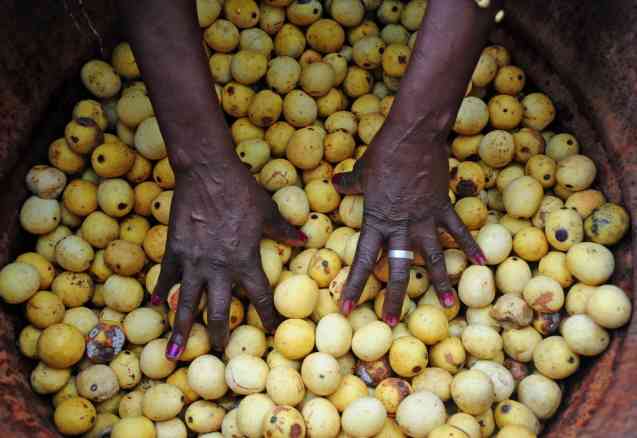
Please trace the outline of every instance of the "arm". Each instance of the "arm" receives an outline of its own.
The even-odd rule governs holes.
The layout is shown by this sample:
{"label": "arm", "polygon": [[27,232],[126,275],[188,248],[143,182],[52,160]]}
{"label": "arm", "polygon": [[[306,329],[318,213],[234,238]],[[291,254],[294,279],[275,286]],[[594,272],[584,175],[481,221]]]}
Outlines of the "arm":
{"label": "arm", "polygon": [[168,149],[171,164],[176,172],[197,166],[220,175],[238,161],[213,85],[207,60],[202,47],[202,34],[197,22],[195,2],[162,0],[139,0],[135,1],[119,0],[119,6],[126,31],[149,91]]}
{"label": "arm", "polygon": [[263,231],[290,244],[303,244],[303,234],[283,221],[270,197],[257,183],[237,157],[215,93],[207,62],[201,44],[201,31],[197,24],[195,2],[167,0],[118,0],[126,30],[152,100],[168,150],[169,158],[176,175],[176,186],[172,204],[168,239],[160,276],[152,298],[154,304],[162,303],[172,286],[181,280],[179,304],[173,332],[167,351],[168,359],[177,359],[184,350],[202,293],[208,289],[208,325],[213,345],[222,350],[228,339],[228,318],[232,283],[242,283],[267,329],[274,329],[276,321],[270,286],[260,266],[259,242]]}
{"label": "arm", "polygon": [[[343,294],[342,311],[347,314],[353,309],[367,278],[372,270],[380,247],[385,242],[389,250],[420,250],[426,257],[428,269],[442,306],[454,305],[454,294],[445,269],[443,250],[438,240],[437,227],[441,225],[450,231],[473,263],[484,264],[486,259],[466,228],[455,213],[448,198],[449,178],[446,151],[446,141],[475,66],[498,11],[502,6],[503,0],[492,1],[488,9],[479,8],[473,0],[431,0],[411,57],[410,63],[389,116],[367,152],[351,173],[337,175],[333,182],[344,193],[364,192],[366,196],[364,222],[355,259]],[[398,323],[411,263],[408,259],[390,258],[390,278],[383,312],[384,320],[391,325]]]}
{"label": "arm", "polygon": [[409,67],[403,79],[392,111],[387,121],[389,125],[395,124],[412,129],[430,129],[447,134],[453,122],[473,72],[494,22],[496,13],[503,7],[504,0],[491,0],[489,8],[481,8],[476,5],[474,0],[454,0],[440,1],[432,0],[418,34],[417,41],[411,56]]}

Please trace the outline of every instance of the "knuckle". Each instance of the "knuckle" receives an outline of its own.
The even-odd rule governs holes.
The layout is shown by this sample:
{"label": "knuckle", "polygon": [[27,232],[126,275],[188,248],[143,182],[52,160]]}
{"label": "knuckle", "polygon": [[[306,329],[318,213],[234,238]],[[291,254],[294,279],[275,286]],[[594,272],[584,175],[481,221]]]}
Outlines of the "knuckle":
{"label": "knuckle", "polygon": [[214,319],[219,318],[223,319],[227,316],[229,312],[230,302],[230,295],[225,292],[216,292],[209,300],[208,305],[210,317]]}
{"label": "knuckle", "polygon": [[184,297],[180,297],[179,304],[179,308],[183,313],[187,315],[194,314],[196,309],[194,301],[188,298]]}
{"label": "knuckle", "polygon": [[227,322],[227,318],[224,317],[224,315],[215,315],[211,317],[210,316],[208,321],[208,325],[215,328],[216,329],[220,329],[226,326]]}
{"label": "knuckle", "polygon": [[260,261],[259,252],[256,250],[251,248],[249,249],[239,249],[239,248],[234,251],[233,258],[233,263],[237,269],[244,271],[250,271],[255,265],[255,261]]}
{"label": "knuckle", "polygon": [[254,258],[244,257],[240,257],[235,260],[235,265],[236,269],[242,272],[247,272],[253,268],[254,268]]}
{"label": "knuckle", "polygon": [[403,206],[405,204],[400,200],[394,200],[394,201],[384,206],[371,206],[365,209],[366,222],[378,230],[385,231],[389,228],[393,231],[408,230],[409,217]]}
{"label": "knuckle", "polygon": [[385,308],[390,310],[394,310],[398,309],[402,307],[403,297],[405,290],[404,288],[396,287],[395,285],[392,287],[387,286],[387,295],[384,306]]}
{"label": "knuckle", "polygon": [[204,262],[207,270],[206,271],[209,276],[214,276],[221,272],[227,267],[227,263],[221,257],[217,256],[209,255],[211,256],[206,256]]}
{"label": "knuckle", "polygon": [[349,275],[342,292],[346,295],[358,294],[361,289],[362,289],[364,284],[367,280],[366,276],[362,273],[356,271],[352,271]]}
{"label": "knuckle", "polygon": [[466,229],[463,225],[456,230],[455,229],[453,234],[456,239],[464,241],[468,243],[473,242],[474,240],[468,229]]}
{"label": "knuckle", "polygon": [[435,249],[437,250],[430,250],[427,254],[427,265],[433,269],[437,268],[436,267],[440,268],[442,263],[444,263],[444,254],[441,250]]}
{"label": "knuckle", "polygon": [[398,268],[391,272],[391,282],[393,283],[397,283],[402,286],[402,285],[408,281],[409,277],[409,270],[402,266]]}
{"label": "knuckle", "polygon": [[388,284],[387,288],[388,296],[388,302],[392,303],[392,305],[399,306],[400,300],[399,302],[399,298],[405,291],[406,285],[406,281],[398,280],[400,281],[392,281]]}
{"label": "knuckle", "polygon": [[366,267],[373,266],[376,261],[376,255],[374,251],[370,246],[363,244],[359,244],[359,245],[356,251],[355,256],[359,264]]}
{"label": "knuckle", "polygon": [[398,299],[400,298],[398,294],[392,294],[394,295],[390,297],[385,301],[384,306],[385,311],[394,312],[401,308],[401,304],[402,300]]}
{"label": "knuckle", "polygon": [[473,236],[460,235],[456,237],[456,241],[460,244],[461,248],[466,252],[473,253],[481,251],[480,250],[479,246],[472,237]]}
{"label": "knuckle", "polygon": [[[410,225],[409,221],[404,219],[396,219],[392,225],[392,238],[399,241],[407,240],[407,237],[409,233]],[[399,243],[404,244],[404,241]]]}
{"label": "knuckle", "polygon": [[355,284],[358,282],[354,281],[348,283],[343,290],[342,295],[344,297],[347,299],[356,299],[360,296],[362,289],[363,285],[361,281],[360,284]]}
{"label": "knuckle", "polygon": [[469,250],[474,252],[480,250],[479,246],[475,240],[471,235],[469,235],[463,238],[461,237],[460,239],[463,245],[464,246]]}
{"label": "knuckle", "polygon": [[198,245],[193,247],[192,247],[186,255],[187,257],[192,263],[197,264],[203,260],[205,256],[204,257],[204,252]]}
{"label": "knuckle", "polygon": [[446,229],[458,235],[465,236],[470,233],[469,231],[461,219],[457,217],[454,212],[454,216],[445,222],[445,227],[442,229]]}
{"label": "knuckle", "polygon": [[[355,265],[366,269],[372,267],[376,263],[378,256],[379,248],[375,247],[374,243],[373,243],[366,239],[360,239],[357,246],[355,254]],[[352,267],[352,273],[356,270]]]}
{"label": "knuckle", "polygon": [[171,238],[168,241],[167,246],[166,253],[175,256],[180,256],[187,253],[187,246],[181,239]]}
{"label": "knuckle", "polygon": [[270,310],[273,304],[272,296],[264,291],[258,291],[252,295],[251,300],[252,303],[255,307]]}
{"label": "knuckle", "polygon": [[[186,293],[180,293],[178,306],[180,310],[189,314],[194,313],[197,308],[197,302],[195,294],[192,289],[186,289]],[[181,289],[184,291],[184,288]]]}
{"label": "knuckle", "polygon": [[180,239],[168,243],[166,254],[170,256],[167,258],[175,261],[180,259],[198,263],[206,257],[207,252],[201,243],[197,243],[187,242]]}
{"label": "knuckle", "polygon": [[188,261],[194,263],[199,261],[199,255],[191,248],[186,248],[180,247],[175,249],[173,252],[175,258],[184,261]]}
{"label": "knuckle", "polygon": [[380,206],[364,204],[364,215],[365,225],[374,229],[381,231],[385,229],[388,222],[390,220],[383,208],[378,207]]}
{"label": "knuckle", "polygon": [[433,278],[432,279],[435,285],[437,291],[442,292],[447,291],[452,289],[451,284],[446,274],[443,273]]}

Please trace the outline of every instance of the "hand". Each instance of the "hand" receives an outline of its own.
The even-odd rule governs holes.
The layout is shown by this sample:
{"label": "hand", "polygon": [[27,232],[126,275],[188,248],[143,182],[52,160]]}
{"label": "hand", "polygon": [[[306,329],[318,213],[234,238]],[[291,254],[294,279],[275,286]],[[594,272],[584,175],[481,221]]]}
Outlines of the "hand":
{"label": "hand", "polygon": [[[356,164],[352,172],[334,175],[333,182],[339,191],[346,194],[364,193],[365,197],[364,219],[358,246],[349,277],[344,289],[341,310],[348,315],[357,303],[362,289],[376,262],[379,251],[385,241],[389,250],[412,250],[421,252],[425,257],[430,275],[440,301],[446,308],[454,305],[453,289],[446,272],[442,247],[438,239],[437,226],[445,227],[456,239],[473,263],[484,264],[486,260],[479,247],[454,211],[448,196],[449,175],[446,143],[449,121],[445,120],[442,124],[443,128],[437,128],[426,122],[415,128],[401,127],[399,123],[386,123],[377,135],[365,154]],[[391,326],[395,326],[400,320],[401,309],[409,276],[411,260],[405,259],[389,258],[390,276],[383,311],[383,319]]]}
{"label": "hand", "polygon": [[259,245],[262,232],[285,243],[297,245],[305,243],[305,236],[283,220],[270,196],[261,188],[236,156],[223,113],[214,90],[207,57],[201,47],[201,33],[194,3],[168,0],[118,0],[118,5],[125,19],[124,24],[155,110],[176,178],[176,187],[173,198],[167,245],[157,286],[151,299],[154,304],[165,300],[171,287],[181,279],[178,308],[172,336],[167,349],[168,359],[177,359],[184,350],[201,295],[205,289],[208,295],[208,325],[215,349],[223,349],[228,339],[228,316],[233,282],[241,283],[267,329],[273,330],[276,322],[271,289],[261,267]]}
{"label": "hand", "polygon": [[169,359],[176,360],[184,351],[202,293],[207,289],[208,299],[208,326],[215,349],[223,350],[229,337],[228,322],[232,283],[241,282],[267,330],[274,330],[276,322],[271,288],[261,266],[259,244],[263,232],[274,238],[292,245],[302,245],[307,238],[302,232],[285,222],[271,198],[256,182],[237,159],[222,164],[223,172],[200,165],[176,172],[176,187],[172,204],[168,241],[158,282],[151,300],[153,304],[159,304],[165,300],[171,287],[181,279],[179,302],[173,331],[166,354]]}

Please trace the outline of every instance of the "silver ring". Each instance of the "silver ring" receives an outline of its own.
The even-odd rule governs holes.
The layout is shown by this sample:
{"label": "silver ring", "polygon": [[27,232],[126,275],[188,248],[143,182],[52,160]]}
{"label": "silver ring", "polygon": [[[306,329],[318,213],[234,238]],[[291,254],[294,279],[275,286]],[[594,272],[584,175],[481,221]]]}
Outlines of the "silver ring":
{"label": "silver ring", "polygon": [[413,260],[414,260],[414,253],[413,251],[403,250],[391,250],[389,251],[388,252],[388,258],[406,259]]}

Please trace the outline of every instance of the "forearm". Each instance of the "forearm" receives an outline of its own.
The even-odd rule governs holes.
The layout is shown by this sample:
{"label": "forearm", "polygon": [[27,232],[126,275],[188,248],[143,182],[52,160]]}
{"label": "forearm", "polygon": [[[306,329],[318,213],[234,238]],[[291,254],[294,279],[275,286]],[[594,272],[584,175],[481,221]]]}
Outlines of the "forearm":
{"label": "forearm", "polygon": [[150,95],[168,150],[170,160],[175,170],[185,169],[194,165],[207,167],[213,170],[238,163],[224,118],[216,96],[206,57],[201,44],[201,32],[197,22],[195,2],[180,0],[118,0],[122,21]]}
{"label": "forearm", "polygon": [[402,131],[418,130],[424,127],[437,132],[444,131],[452,124],[482,50],[486,42],[496,14],[503,6],[503,0],[491,0],[491,6],[485,9],[477,7],[475,0],[430,0],[427,13],[419,31],[417,41],[411,55],[410,64],[403,80],[390,116],[390,123],[400,125]]}

